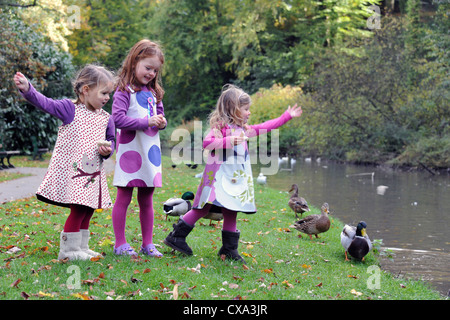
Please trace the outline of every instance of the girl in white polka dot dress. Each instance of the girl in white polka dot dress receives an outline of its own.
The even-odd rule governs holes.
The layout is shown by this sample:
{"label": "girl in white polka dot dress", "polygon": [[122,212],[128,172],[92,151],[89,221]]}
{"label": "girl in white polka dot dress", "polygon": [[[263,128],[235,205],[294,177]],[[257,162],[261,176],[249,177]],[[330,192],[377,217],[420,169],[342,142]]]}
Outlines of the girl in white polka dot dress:
{"label": "girl in white polka dot dress", "polygon": [[154,219],[153,204],[153,194],[155,187],[162,187],[161,164],[161,155],[159,131],[167,126],[162,101],[164,91],[160,83],[161,77],[160,73],[164,60],[164,55],[159,46],[150,40],[144,39],[135,44],[124,61],[118,75],[118,86],[113,98],[112,113],[117,131],[117,148],[115,172],[113,184],[118,188],[112,215],[115,243],[114,253],[120,255],[137,255],[135,251],[127,242],[125,236],[126,215],[133,193],[133,188],[137,187],[137,196],[142,234],[142,244],[140,252],[153,257],[161,257],[162,255],[155,247],[153,243],[153,223]]}
{"label": "girl in white polka dot dress", "polygon": [[55,100],[48,98],[36,91],[23,74],[19,72],[14,76],[14,80],[23,97],[36,107],[56,117],[62,121],[48,169],[43,181],[37,191],[37,198],[47,203],[70,208],[70,212],[60,236],[60,246],[59,259],[69,258],[71,260],[86,260],[100,254],[89,249],[88,244],[90,233],[88,229],[90,221],[95,209],[108,208],[112,206],[105,174],[103,163],[113,152],[113,145],[115,129],[112,119],[108,113],[102,109],[109,99],[114,87],[114,78],[111,72],[102,67],[93,65],[87,65],[78,74],[74,82],[74,90],[78,98],[74,103],[69,99]]}

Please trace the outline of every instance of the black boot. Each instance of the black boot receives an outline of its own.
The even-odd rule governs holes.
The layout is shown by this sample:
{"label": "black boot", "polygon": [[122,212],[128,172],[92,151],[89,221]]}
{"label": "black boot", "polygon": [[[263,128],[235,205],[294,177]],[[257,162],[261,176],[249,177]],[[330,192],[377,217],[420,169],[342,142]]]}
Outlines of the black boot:
{"label": "black boot", "polygon": [[220,249],[218,253],[219,256],[225,255],[227,259],[228,258],[233,260],[240,261],[245,264],[246,264],[245,260],[240,256],[237,249],[239,243],[240,231],[238,230],[235,232],[228,231],[222,230],[222,239],[223,245]]}
{"label": "black boot", "polygon": [[171,248],[180,252],[187,255],[192,255],[193,253],[192,249],[188,246],[185,240],[188,234],[193,230],[193,226],[191,226],[185,222],[180,218],[177,224],[173,225],[174,229],[165,239],[163,242]]}

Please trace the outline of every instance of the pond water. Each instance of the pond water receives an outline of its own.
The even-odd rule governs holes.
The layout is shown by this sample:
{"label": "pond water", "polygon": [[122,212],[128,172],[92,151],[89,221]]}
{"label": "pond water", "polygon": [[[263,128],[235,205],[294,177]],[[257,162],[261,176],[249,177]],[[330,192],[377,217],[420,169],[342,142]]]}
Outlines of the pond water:
{"label": "pond water", "polygon": [[[267,176],[267,186],[287,192],[293,183],[299,184],[299,194],[316,207],[320,207],[323,202],[328,202],[333,215],[345,223],[355,225],[363,219],[367,224],[367,230],[371,239],[382,239],[384,247],[390,248],[394,254],[394,262],[382,259],[382,267],[396,275],[425,280],[446,296],[450,288],[450,178],[449,174],[433,175],[427,172],[404,172],[380,167],[351,165],[305,159],[298,160],[292,163],[289,159],[285,161],[280,161],[278,173]],[[255,178],[263,166],[257,164],[252,167]]]}

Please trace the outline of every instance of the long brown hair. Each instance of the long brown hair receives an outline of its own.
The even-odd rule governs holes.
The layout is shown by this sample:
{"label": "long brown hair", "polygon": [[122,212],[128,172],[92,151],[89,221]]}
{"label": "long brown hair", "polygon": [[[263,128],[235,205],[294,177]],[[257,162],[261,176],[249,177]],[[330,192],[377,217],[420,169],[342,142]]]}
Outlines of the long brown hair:
{"label": "long brown hair", "polygon": [[[135,76],[135,69],[139,61],[145,58],[154,56],[158,57],[162,66],[164,63],[164,55],[158,43],[151,41],[147,39],[143,39],[136,43],[130,50],[126,58],[125,58],[119,71],[118,78],[117,88],[122,91],[128,91],[128,86],[131,85],[134,91],[140,91],[140,87]],[[147,88],[155,90],[157,101],[159,102],[163,99],[164,91],[162,87],[161,70],[158,70],[156,77],[147,84]]]}
{"label": "long brown hair", "polygon": [[210,114],[209,119],[210,126],[212,129],[216,129],[220,130],[228,124],[234,124],[239,126],[244,127],[244,120],[240,114],[239,108],[245,105],[251,105],[251,99],[249,95],[241,89],[231,84],[228,84],[223,87],[222,92],[218,100],[216,105],[216,109]]}

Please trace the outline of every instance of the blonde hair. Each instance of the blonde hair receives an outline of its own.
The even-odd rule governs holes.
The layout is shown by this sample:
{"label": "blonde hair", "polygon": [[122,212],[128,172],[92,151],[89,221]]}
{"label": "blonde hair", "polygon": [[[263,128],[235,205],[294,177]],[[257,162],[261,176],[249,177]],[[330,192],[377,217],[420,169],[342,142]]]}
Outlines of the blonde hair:
{"label": "blonde hair", "polygon": [[[147,39],[143,39],[136,43],[130,50],[122,65],[118,75],[118,90],[123,91],[128,91],[128,86],[131,85],[134,91],[140,91],[140,86],[135,76],[135,69],[139,61],[148,57],[158,57],[162,67],[165,59],[162,51],[160,45]],[[147,84],[147,88],[155,90],[157,102],[161,101],[164,95],[164,91],[162,85],[161,74],[161,70],[158,70],[155,78]]]}
{"label": "blonde hair", "polygon": [[90,64],[88,64],[79,71],[76,76],[72,83],[74,91],[77,97],[76,104],[81,102],[80,99],[80,95],[82,95],[82,88],[87,85],[90,88],[94,88],[101,84],[114,83],[114,76],[112,72],[108,70],[101,66]]}
{"label": "blonde hair", "polygon": [[244,121],[239,110],[243,106],[251,104],[251,99],[249,95],[241,89],[231,84],[227,84],[222,88],[222,92],[218,100],[216,105],[216,109],[210,114],[209,119],[210,126],[212,129],[216,129],[220,130],[228,124],[232,124],[244,127]]}

